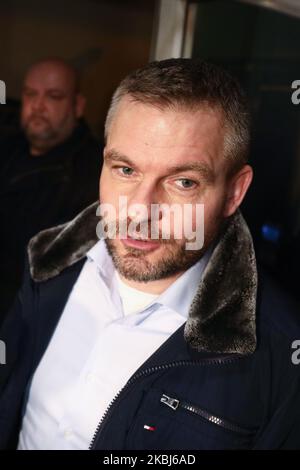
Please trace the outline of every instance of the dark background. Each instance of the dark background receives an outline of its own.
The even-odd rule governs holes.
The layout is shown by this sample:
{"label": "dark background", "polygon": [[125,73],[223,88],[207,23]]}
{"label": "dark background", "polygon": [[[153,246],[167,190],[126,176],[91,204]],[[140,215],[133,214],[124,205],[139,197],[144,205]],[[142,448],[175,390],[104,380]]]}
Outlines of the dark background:
{"label": "dark background", "polygon": [[198,6],[193,56],[202,58],[221,65],[238,77],[248,95],[253,119],[252,142],[250,161],[254,169],[254,180],[242,208],[245,217],[253,234],[259,261],[296,296],[300,298],[300,143],[300,107],[293,104],[291,100],[292,92],[291,83],[300,78],[300,19],[265,8],[228,1],[201,1]]}

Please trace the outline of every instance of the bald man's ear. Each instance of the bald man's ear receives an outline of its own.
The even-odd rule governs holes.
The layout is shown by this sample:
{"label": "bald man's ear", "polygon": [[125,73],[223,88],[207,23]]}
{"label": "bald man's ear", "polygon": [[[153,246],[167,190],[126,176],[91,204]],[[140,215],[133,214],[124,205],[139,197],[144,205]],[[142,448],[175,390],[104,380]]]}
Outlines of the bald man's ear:
{"label": "bald man's ear", "polygon": [[76,96],[75,107],[75,114],[78,119],[83,116],[84,111],[86,104],[86,98],[80,93],[79,92]]}
{"label": "bald man's ear", "polygon": [[228,217],[234,213],[238,208],[242,202],[250,185],[253,178],[253,169],[248,165],[246,165],[234,175],[230,179],[228,183],[226,202],[224,213],[224,217]]}

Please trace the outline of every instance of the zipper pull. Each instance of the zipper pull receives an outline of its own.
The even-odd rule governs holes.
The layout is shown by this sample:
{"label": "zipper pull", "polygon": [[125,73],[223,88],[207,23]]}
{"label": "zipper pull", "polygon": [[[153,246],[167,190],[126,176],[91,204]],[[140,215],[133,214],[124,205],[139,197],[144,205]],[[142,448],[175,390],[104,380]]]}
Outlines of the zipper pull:
{"label": "zipper pull", "polygon": [[171,409],[176,410],[178,408],[179,404],[179,400],[170,397],[164,394],[163,394],[160,400],[160,402],[165,404],[171,408]]}

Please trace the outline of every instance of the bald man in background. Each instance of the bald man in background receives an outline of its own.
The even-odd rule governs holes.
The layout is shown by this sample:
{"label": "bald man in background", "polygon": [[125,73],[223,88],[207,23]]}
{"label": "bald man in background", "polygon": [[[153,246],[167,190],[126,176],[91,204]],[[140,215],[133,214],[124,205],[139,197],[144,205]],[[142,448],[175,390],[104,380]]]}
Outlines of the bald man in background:
{"label": "bald man in background", "polygon": [[32,65],[25,75],[22,92],[22,101],[20,121],[21,131],[18,135],[2,141],[0,148],[1,159],[0,170],[0,214],[1,220],[0,243],[0,325],[11,304],[21,283],[26,246],[30,238],[39,231],[68,220],[89,204],[97,200],[99,175],[102,165],[102,147],[92,135],[83,118],[86,98],[80,93],[78,76],[75,70],[66,62],[60,59],[50,58],[38,62]]}

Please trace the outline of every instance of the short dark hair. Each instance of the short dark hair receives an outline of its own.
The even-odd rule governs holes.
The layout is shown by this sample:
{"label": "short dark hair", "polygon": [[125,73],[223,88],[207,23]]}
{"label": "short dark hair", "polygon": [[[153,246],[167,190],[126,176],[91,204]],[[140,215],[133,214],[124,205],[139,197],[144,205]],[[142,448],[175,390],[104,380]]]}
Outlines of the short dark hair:
{"label": "short dark hair", "polygon": [[225,131],[224,146],[224,156],[229,162],[229,174],[233,173],[239,169],[247,162],[249,150],[250,132],[250,115],[246,98],[237,80],[227,72],[218,66],[198,59],[186,59],[180,58],[152,62],[128,75],[119,85],[112,98],[105,125],[105,136],[107,136],[112,119],[119,104],[123,97],[128,96],[135,101],[163,108],[173,108],[195,110],[200,106],[208,106],[220,110],[224,120]]}

